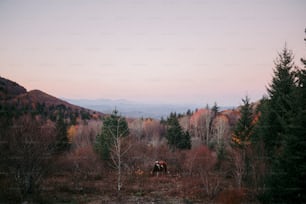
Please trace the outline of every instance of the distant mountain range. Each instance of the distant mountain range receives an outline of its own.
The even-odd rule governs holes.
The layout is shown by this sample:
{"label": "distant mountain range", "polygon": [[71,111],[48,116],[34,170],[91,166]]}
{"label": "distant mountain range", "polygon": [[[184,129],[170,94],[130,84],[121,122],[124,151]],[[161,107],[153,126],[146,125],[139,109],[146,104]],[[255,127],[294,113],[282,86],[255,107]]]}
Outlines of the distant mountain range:
{"label": "distant mountain range", "polygon": [[[171,112],[182,113],[186,113],[188,110],[193,111],[199,108],[203,108],[205,105],[203,107],[199,107],[199,105],[191,104],[153,104],[136,102],[123,99],[116,100],[106,99],[71,99],[65,98],[64,100],[69,102],[69,103],[84,107],[89,109],[94,110],[108,114],[114,110],[118,110],[120,114],[126,117],[137,118],[149,118],[160,119],[161,117],[166,118]],[[220,110],[230,109],[234,107],[221,107]]]}

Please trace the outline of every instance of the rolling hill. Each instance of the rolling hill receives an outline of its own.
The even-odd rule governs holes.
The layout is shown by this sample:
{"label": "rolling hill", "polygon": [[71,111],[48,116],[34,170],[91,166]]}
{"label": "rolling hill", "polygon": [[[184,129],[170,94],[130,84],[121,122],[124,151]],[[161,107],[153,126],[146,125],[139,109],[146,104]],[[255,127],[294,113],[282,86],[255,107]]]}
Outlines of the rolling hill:
{"label": "rolling hill", "polygon": [[13,81],[0,77],[0,106],[1,114],[4,115],[14,117],[19,116],[23,114],[30,113],[36,115],[41,115],[48,118],[52,120],[56,119],[58,113],[62,113],[65,118],[76,118],[85,119],[98,118],[103,117],[104,114],[99,112],[71,104],[65,101],[50,95],[44,92],[39,90],[35,90],[27,91],[24,87]]}

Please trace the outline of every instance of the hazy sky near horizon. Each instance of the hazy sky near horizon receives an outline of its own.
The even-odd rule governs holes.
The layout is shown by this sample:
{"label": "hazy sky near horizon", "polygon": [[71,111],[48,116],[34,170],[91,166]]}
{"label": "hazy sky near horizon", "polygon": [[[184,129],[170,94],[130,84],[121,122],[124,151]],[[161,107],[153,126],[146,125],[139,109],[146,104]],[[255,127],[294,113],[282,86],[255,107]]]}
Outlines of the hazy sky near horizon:
{"label": "hazy sky near horizon", "polygon": [[29,90],[39,89],[57,97],[95,99],[99,98],[122,99],[145,102],[183,103],[210,104],[216,102],[220,105],[239,105],[246,94],[254,101],[260,99],[266,92],[266,87],[272,78],[275,58],[286,42],[288,48],[294,51],[296,64],[300,66],[300,57],[306,57],[304,28],[306,28],[306,0],[300,0],[166,0],[6,0],[0,0],[0,75],[17,82]]}

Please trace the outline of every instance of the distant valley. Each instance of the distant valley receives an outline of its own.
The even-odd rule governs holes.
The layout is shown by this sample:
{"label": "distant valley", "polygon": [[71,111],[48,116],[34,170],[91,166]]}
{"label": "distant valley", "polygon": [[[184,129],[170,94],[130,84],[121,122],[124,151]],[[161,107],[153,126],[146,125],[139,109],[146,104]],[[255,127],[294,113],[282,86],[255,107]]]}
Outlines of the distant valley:
{"label": "distant valley", "polygon": [[[144,103],[126,100],[124,99],[115,100],[107,99],[73,99],[63,98],[63,100],[67,101],[72,104],[73,104],[93,110],[108,114],[109,113],[116,109],[118,110],[120,114],[126,117],[137,118],[149,118],[160,119],[160,117],[167,118],[171,112],[182,113],[186,113],[187,110],[194,111],[199,108],[205,107],[205,104],[200,105],[198,104],[178,104],[156,103]],[[221,110],[231,109],[235,107],[220,107],[220,111]]]}

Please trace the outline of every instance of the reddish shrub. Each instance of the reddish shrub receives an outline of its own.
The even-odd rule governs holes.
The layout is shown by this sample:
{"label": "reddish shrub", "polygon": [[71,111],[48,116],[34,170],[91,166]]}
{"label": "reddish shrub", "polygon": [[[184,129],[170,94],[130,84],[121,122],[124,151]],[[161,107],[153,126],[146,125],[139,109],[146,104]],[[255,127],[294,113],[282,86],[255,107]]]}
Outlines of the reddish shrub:
{"label": "reddish shrub", "polygon": [[226,203],[237,204],[242,203],[244,199],[246,194],[245,190],[241,189],[227,189],[229,190],[225,190],[219,193],[216,199],[215,198],[216,203]]}
{"label": "reddish shrub", "polygon": [[189,151],[186,153],[186,157],[184,163],[185,170],[187,171],[189,175],[195,174],[199,174],[204,171],[208,171],[212,169],[216,163],[216,157],[207,147],[202,145]]}

